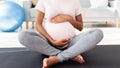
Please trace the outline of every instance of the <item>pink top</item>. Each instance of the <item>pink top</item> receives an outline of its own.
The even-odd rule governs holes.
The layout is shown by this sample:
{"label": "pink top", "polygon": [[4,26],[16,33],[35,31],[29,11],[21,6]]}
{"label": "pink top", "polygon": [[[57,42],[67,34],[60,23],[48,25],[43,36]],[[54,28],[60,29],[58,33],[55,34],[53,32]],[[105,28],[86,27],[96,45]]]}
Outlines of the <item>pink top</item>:
{"label": "pink top", "polygon": [[79,0],[39,0],[35,8],[36,9],[43,12],[44,14],[45,12],[45,17],[46,19],[50,19],[52,17],[56,16],[58,14],[66,14],[70,15],[74,17],[77,15],[81,14],[81,9],[80,5]]}
{"label": "pink top", "polygon": [[57,24],[51,23],[50,20],[51,18],[59,14],[66,14],[72,16],[75,20],[75,16],[79,15],[80,13],[81,15],[81,8],[79,2],[79,0],[39,0],[35,8],[36,9],[44,13],[45,13],[44,20],[45,28],[48,33],[54,40],[63,39],[70,39],[74,37],[75,35],[75,31],[73,26],[68,22],[64,22]]}

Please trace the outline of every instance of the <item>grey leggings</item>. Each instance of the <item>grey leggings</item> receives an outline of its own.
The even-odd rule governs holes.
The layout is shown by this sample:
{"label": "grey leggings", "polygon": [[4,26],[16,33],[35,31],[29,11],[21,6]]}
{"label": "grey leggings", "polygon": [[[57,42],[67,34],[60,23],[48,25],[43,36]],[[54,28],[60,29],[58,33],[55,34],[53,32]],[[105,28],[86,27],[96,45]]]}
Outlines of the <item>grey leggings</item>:
{"label": "grey leggings", "polygon": [[67,49],[63,50],[58,49],[49,44],[48,40],[46,38],[40,34],[34,31],[23,31],[19,33],[19,42],[23,45],[30,49],[30,50],[39,52],[43,54],[51,56],[52,55],[57,55],[59,59],[60,62],[67,60],[76,56],[95,47],[97,43],[98,43],[102,40],[103,36],[103,32],[99,29],[94,29],[87,31],[79,34],[74,37],[69,44],[69,47]]}

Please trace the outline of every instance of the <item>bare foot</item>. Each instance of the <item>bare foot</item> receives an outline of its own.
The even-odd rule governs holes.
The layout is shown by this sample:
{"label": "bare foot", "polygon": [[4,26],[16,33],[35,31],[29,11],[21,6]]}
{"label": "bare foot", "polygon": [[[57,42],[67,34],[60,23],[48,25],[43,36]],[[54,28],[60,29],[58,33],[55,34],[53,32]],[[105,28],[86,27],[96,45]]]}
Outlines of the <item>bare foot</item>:
{"label": "bare foot", "polygon": [[56,56],[50,56],[49,58],[45,58],[43,61],[43,67],[41,68],[48,68],[53,65],[58,63],[59,61],[58,57]]}
{"label": "bare foot", "polygon": [[45,58],[43,61],[43,67],[41,68],[47,68],[48,64],[47,66],[48,58]]}
{"label": "bare foot", "polygon": [[80,63],[84,63],[85,62],[82,56],[80,55],[77,56],[71,59],[74,61],[76,61]]}

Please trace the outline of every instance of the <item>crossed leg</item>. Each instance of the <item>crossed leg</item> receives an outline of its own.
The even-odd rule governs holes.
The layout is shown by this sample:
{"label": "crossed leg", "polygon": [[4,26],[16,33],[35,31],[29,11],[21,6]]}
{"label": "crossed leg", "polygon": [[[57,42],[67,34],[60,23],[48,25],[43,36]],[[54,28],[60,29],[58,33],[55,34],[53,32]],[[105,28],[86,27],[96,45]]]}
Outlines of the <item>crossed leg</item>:
{"label": "crossed leg", "polygon": [[80,55],[78,55],[86,51],[95,47],[98,42],[100,42],[100,41],[103,37],[103,35],[101,31],[102,30],[95,29],[97,30],[92,30],[79,35],[77,37],[73,38],[73,39],[70,44],[70,47],[67,49],[63,51],[62,51],[51,46],[43,36],[34,32],[25,31],[21,33],[20,32],[19,39],[20,43],[32,50],[39,52],[46,55],[50,55],[50,57],[49,58],[45,58],[43,61],[43,68],[48,68],[50,66],[59,62],[65,61],[70,59],[78,62],[83,63],[84,61],[83,57]]}
{"label": "crossed leg", "polygon": [[91,30],[81,34],[77,36],[71,41],[70,46],[69,48],[63,51],[56,56],[50,56],[49,58],[45,58],[43,61],[44,65],[43,63],[43,68],[47,68],[52,65],[57,63],[60,62],[71,59],[72,60],[76,61],[80,63],[84,63],[85,62],[82,56],[80,55],[78,54],[80,54],[95,47],[97,43],[101,41],[103,37],[103,35],[102,31],[98,29],[93,29],[95,30]]}

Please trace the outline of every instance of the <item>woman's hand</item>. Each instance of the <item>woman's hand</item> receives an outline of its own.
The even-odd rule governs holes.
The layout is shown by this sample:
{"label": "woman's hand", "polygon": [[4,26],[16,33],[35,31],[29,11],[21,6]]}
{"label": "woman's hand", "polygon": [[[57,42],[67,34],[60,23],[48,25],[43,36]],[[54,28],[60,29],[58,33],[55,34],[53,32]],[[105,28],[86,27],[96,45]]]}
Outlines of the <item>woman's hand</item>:
{"label": "woman's hand", "polygon": [[70,18],[71,20],[71,16],[63,14],[59,14],[57,15],[51,19],[51,22],[54,23],[59,23],[68,21]]}
{"label": "woman's hand", "polygon": [[62,39],[60,40],[55,40],[51,42],[52,45],[57,47],[61,47],[64,46],[70,42],[70,39]]}

